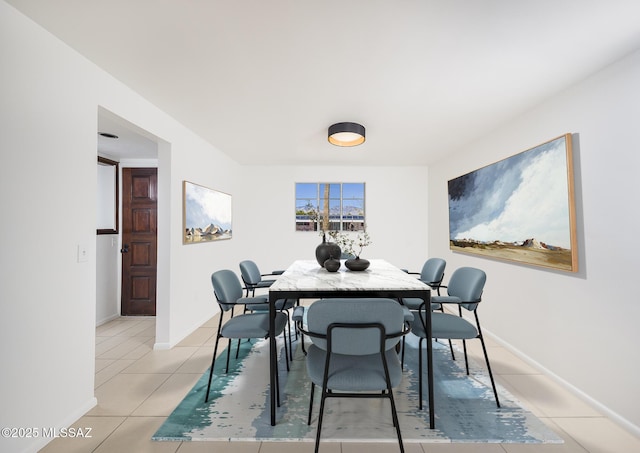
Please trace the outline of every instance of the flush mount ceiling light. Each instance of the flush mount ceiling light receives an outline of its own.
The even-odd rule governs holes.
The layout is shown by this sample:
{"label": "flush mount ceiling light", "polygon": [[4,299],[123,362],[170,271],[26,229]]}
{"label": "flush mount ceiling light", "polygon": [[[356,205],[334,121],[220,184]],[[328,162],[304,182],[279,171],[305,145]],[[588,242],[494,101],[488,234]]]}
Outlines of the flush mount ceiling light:
{"label": "flush mount ceiling light", "polygon": [[365,127],[357,123],[349,122],[342,122],[331,125],[328,130],[328,141],[332,144],[337,146],[346,147],[356,146],[365,142]]}

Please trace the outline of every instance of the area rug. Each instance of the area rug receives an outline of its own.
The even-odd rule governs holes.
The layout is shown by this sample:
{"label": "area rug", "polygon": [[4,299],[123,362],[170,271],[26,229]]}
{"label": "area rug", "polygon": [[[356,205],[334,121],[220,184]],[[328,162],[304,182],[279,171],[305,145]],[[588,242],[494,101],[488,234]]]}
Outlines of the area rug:
{"label": "area rug", "polygon": [[[286,371],[284,354],[279,354],[279,370],[282,405],[277,409],[277,425],[270,426],[268,381],[269,351],[267,339],[251,342],[243,341],[236,361],[234,345],[229,371],[225,375],[226,350],[217,359],[209,403],[204,403],[208,377],[208,370],[152,437],[155,441],[200,441],[215,440],[240,441],[314,441],[319,407],[319,391],[316,395],[311,425],[307,425],[310,385],[306,373],[304,352],[294,343],[296,351],[290,371]],[[498,388],[501,406],[497,408],[485,368],[470,362],[471,376],[466,375],[463,358],[452,361],[448,347],[434,342],[433,355],[436,429],[429,429],[429,414],[425,396],[424,410],[418,410],[417,338],[409,334],[405,356],[405,370],[401,384],[394,392],[404,442],[552,443],[563,443],[562,439],[529,411],[524,408],[503,388]],[[397,442],[392,424],[389,401],[380,399],[329,399],[326,404],[322,433],[323,441]]]}

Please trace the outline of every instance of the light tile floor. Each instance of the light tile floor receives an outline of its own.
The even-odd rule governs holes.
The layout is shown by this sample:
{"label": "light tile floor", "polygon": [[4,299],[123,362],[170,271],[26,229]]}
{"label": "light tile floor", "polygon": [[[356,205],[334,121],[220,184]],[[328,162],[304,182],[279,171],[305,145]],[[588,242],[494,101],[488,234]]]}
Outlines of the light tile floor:
{"label": "light tile floor", "polygon": [[[304,453],[313,451],[313,443],[237,442],[154,442],[149,439],[209,366],[217,322],[217,316],[208,321],[172,350],[154,351],[155,318],[117,318],[96,329],[96,364],[95,391],[99,404],[72,426],[79,428],[92,427],[92,437],[87,439],[57,438],[40,451],[47,453],[112,453],[146,452],[189,453],[209,452],[224,453]],[[640,451],[640,440],[611,421],[549,378],[537,371],[497,344],[489,341],[489,355],[498,381],[565,440],[565,444],[405,444],[406,453],[623,453]],[[397,453],[396,443],[382,444],[342,443],[325,440],[321,446],[321,453]],[[482,360],[478,341],[470,342],[471,354]]]}

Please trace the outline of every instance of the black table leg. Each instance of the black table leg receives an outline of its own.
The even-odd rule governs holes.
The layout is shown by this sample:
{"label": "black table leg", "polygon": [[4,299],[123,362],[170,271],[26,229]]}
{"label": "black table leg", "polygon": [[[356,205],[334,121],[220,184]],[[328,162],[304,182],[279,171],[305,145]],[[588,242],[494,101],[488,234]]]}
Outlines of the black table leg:
{"label": "black table leg", "polygon": [[269,337],[270,359],[270,405],[271,425],[275,427],[276,421],[276,394],[277,390],[276,387],[277,383],[276,376],[277,359],[276,346],[276,339],[274,334],[275,330],[275,318],[276,314],[275,305],[276,296],[269,293]]}
{"label": "black table leg", "polygon": [[426,320],[427,356],[428,389],[429,411],[430,430],[435,428],[434,388],[433,362],[432,355],[432,325],[430,303],[430,292],[425,300],[427,309],[425,310],[426,314]]}

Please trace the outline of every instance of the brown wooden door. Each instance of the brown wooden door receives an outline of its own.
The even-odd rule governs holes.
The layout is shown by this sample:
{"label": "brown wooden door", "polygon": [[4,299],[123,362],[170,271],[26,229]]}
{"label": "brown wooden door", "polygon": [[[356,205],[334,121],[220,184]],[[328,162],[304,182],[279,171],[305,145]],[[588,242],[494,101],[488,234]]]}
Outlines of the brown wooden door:
{"label": "brown wooden door", "polygon": [[123,177],[122,188],[123,197],[122,230],[122,273],[121,312],[122,316],[143,315],[156,315],[157,237],[157,168],[123,168],[122,173]]}

